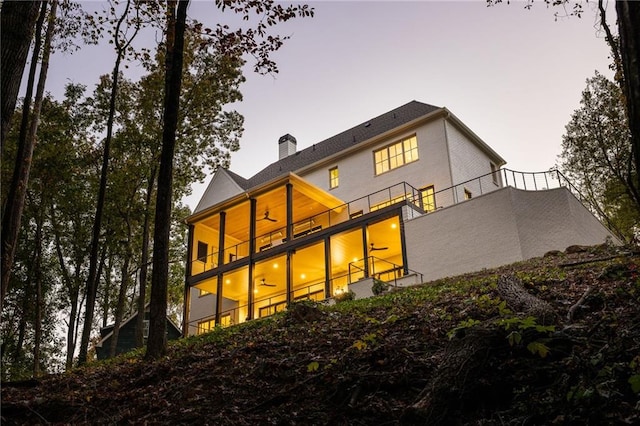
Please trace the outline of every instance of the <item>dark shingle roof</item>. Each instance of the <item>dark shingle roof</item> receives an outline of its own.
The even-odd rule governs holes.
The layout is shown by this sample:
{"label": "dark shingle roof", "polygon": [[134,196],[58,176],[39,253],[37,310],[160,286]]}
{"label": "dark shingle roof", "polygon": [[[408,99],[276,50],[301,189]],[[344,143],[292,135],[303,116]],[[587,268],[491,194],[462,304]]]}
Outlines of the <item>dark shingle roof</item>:
{"label": "dark shingle roof", "polygon": [[[439,107],[415,101],[413,101],[362,123],[354,127],[313,145],[271,164],[247,180],[233,173],[234,180],[237,176],[247,187],[251,188],[288,173],[293,172],[343,150],[423,116],[439,109]],[[240,186],[244,186],[236,179]]]}
{"label": "dark shingle roof", "polygon": [[235,173],[228,169],[226,169],[226,171],[233,180],[244,190],[246,190],[250,188],[250,186],[248,180],[241,176]]}

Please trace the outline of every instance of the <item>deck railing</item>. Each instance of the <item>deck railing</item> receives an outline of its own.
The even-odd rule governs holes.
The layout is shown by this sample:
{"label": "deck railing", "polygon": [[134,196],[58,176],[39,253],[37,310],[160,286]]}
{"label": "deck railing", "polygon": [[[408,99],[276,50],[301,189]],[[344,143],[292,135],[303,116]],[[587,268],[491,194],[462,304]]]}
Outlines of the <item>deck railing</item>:
{"label": "deck railing", "polygon": [[[464,188],[473,188],[476,192],[467,195],[474,197],[488,193],[509,185],[517,189],[537,191],[562,187],[566,187],[586,206],[585,199],[571,182],[559,171],[555,169],[541,172],[524,172],[503,168],[434,192],[432,205],[427,209],[423,205],[423,193],[407,182],[402,182],[372,193],[334,208],[296,222],[292,224],[293,239],[297,239],[321,230],[350,220],[399,202],[407,202],[419,215],[456,204],[465,200]],[[255,246],[258,252],[272,248],[286,241],[286,225],[256,237]],[[238,244],[224,248],[224,264],[248,257],[249,241],[244,241]],[[192,276],[218,267],[218,252],[192,262]]]}

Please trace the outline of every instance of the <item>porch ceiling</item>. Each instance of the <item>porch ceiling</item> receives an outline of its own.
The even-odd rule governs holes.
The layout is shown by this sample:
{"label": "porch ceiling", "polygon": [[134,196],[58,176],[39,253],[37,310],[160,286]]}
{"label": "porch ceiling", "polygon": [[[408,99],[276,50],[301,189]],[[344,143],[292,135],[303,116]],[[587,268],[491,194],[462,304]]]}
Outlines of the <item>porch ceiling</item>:
{"label": "porch ceiling", "polygon": [[[254,197],[256,201],[256,236],[262,235],[281,230],[284,238],[286,223],[286,183],[291,183],[293,187],[293,223],[298,222],[331,209],[341,210],[345,202],[299,177],[291,173],[288,179],[272,189],[261,193],[248,193],[247,199],[227,209],[225,228],[225,233],[239,241],[247,241],[249,237],[249,231],[250,203],[248,197]],[[219,226],[219,215],[215,214],[203,220],[201,224],[216,230]],[[268,211],[268,218],[276,221],[265,220],[265,216]]]}

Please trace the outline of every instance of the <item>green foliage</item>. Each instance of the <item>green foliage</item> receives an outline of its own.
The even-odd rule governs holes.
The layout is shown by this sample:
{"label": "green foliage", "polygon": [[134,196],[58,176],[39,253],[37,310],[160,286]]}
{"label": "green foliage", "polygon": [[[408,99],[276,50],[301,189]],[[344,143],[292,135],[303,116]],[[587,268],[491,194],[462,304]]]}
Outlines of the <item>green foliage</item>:
{"label": "green foliage", "polygon": [[336,295],[334,295],[334,299],[336,303],[340,303],[348,301],[352,301],[355,300],[355,294],[352,290],[348,290],[346,291]]}
{"label": "green foliage", "polygon": [[597,72],[595,76],[587,80],[587,88],[583,91],[579,109],[575,111],[566,127],[566,132],[563,139],[559,168],[578,189],[595,213],[602,218],[607,220],[621,232],[624,237],[631,238],[634,233],[634,227],[640,223],[640,200],[633,196],[637,189],[633,185],[637,171],[633,168],[631,139],[622,96],[619,86]]}
{"label": "green foliage", "polygon": [[373,280],[372,291],[374,295],[379,295],[385,292],[390,288],[389,284],[379,279],[375,278]]}
{"label": "green foliage", "polygon": [[460,331],[473,327],[481,323],[481,321],[474,319],[468,319],[462,321],[454,328],[447,333],[447,336],[451,339],[457,335]]}

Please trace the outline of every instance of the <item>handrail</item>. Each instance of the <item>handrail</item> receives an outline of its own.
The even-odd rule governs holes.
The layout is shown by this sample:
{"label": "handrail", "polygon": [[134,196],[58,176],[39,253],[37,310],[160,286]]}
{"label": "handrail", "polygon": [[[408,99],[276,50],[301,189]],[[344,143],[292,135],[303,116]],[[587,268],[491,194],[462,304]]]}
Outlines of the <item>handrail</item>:
{"label": "handrail", "polygon": [[[557,169],[539,172],[523,172],[505,168],[487,173],[434,192],[433,198],[438,210],[459,203],[459,189],[476,184],[480,195],[508,186],[518,189],[531,190],[537,191],[560,187],[566,187],[586,208],[593,209],[587,198]],[[347,221],[391,204],[404,201],[408,202],[422,214],[427,212],[422,204],[422,192],[407,182],[400,182],[320,213],[296,222],[292,224],[293,229],[304,225],[305,230],[298,233],[294,232],[293,238],[297,238]],[[285,239],[286,233],[286,226],[256,237],[256,250],[267,249],[279,244],[278,239]],[[224,248],[225,256],[225,263],[246,258],[241,253],[248,250],[249,241],[244,241],[233,246]],[[207,256],[206,263],[198,259],[192,261],[192,271],[199,271],[194,274],[214,269],[217,265],[218,252]],[[604,212],[597,211],[593,213],[606,223],[607,227],[620,234]],[[489,190],[483,183],[490,176],[492,183]],[[450,202],[443,201],[443,197],[447,192],[451,192]],[[203,266],[196,266],[198,261],[203,262]],[[243,250],[243,245],[247,246],[247,250]]]}

